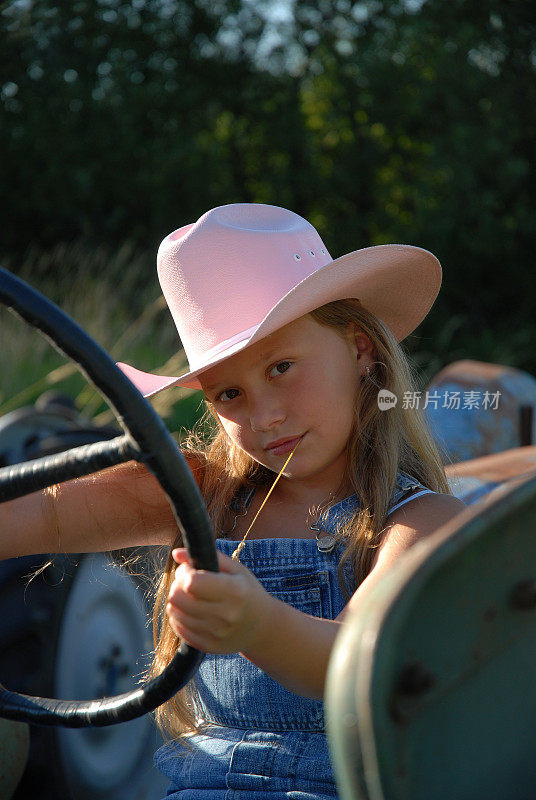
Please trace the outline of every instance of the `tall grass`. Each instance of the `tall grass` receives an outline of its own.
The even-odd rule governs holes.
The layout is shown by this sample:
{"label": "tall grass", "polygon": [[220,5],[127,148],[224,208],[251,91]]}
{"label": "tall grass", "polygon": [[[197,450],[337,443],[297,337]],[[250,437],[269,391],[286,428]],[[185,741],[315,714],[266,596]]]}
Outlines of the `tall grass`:
{"label": "tall grass", "polygon": [[[61,244],[47,252],[30,249],[22,263],[4,260],[3,265],[58,305],[95,339],[117,361],[124,361],[146,371],[169,375],[181,375],[188,367],[176,332],[159,289],[154,262],[154,254],[135,250],[128,242],[114,253],[103,247],[91,249],[81,241],[69,245]],[[0,352],[0,415],[33,402],[45,390],[59,391],[73,398],[79,410],[97,424],[107,424],[115,418],[107,404],[74,364],[56,351],[44,337],[0,306],[1,347]],[[171,388],[153,398],[152,403],[173,431],[192,425],[202,396],[192,390]]]}
{"label": "tall grass", "polygon": [[[103,247],[90,247],[82,241],[69,244],[61,244],[49,251],[29,250],[21,264],[5,259],[3,265],[35,287],[69,314],[116,360],[124,361],[147,371],[170,375],[183,374],[187,365],[177,334],[160,292],[156,274],[154,254],[137,250],[128,242],[115,252]],[[0,306],[0,415],[33,401],[45,390],[52,389],[66,393],[74,399],[79,410],[98,424],[108,424],[114,417],[107,405],[72,363],[56,352],[44,338]],[[420,388],[424,389],[443,366],[455,360],[468,358],[518,367],[536,373],[534,346],[536,330],[535,325],[526,325],[510,332],[508,336],[496,332],[492,324],[484,330],[472,330],[467,320],[456,314],[446,317],[446,322],[438,322],[432,313],[429,338],[413,334],[404,342],[421,378]],[[150,401],[174,431],[190,427],[199,415],[200,394],[190,390],[171,388]]]}

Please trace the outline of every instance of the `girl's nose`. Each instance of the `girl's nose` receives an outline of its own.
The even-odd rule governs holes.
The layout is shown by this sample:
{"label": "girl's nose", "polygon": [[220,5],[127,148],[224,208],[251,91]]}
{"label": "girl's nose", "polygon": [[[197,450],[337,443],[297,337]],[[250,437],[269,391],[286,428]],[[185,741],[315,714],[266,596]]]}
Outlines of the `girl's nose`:
{"label": "girl's nose", "polygon": [[280,403],[277,402],[275,397],[269,397],[265,396],[261,398],[250,400],[250,422],[252,431],[257,432],[267,431],[282,423],[285,419],[285,415]]}

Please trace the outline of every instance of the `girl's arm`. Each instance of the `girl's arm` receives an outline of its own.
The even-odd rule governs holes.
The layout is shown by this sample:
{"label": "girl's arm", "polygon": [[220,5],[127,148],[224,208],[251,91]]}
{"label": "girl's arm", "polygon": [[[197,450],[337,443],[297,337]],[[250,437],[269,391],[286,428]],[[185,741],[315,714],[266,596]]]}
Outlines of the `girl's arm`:
{"label": "girl's arm", "polygon": [[440,494],[423,496],[395,511],[390,517],[384,540],[376,556],[372,570],[354,594],[345,608],[335,620],[322,619],[303,613],[267,593],[251,572],[243,565],[219,553],[220,573],[210,573],[190,568],[184,548],[174,552],[174,557],[180,564],[170,591],[167,611],[173,630],[193,646],[206,652],[219,653],[239,652],[288,689],[305,697],[322,700],[328,663],[335,638],[342,624],[347,610],[357,604],[362,596],[380,579],[402,553],[456,516],[467,506],[452,495]]}
{"label": "girl's arm", "polygon": [[0,504],[0,559],[30,554],[62,552],[91,552],[113,550],[130,546],[172,544],[177,531],[177,526],[167,498],[156,479],[142,464],[133,461],[106,469],[92,475],[58,484],[50,489],[36,492],[21,498]]}
{"label": "girl's arm", "polygon": [[440,494],[423,496],[399,509],[390,516],[387,531],[369,574],[355,592],[346,606],[334,621],[319,619],[302,613],[282,602],[266,619],[264,635],[258,638],[256,645],[244,653],[246,657],[292,691],[314,699],[323,699],[327,667],[334,641],[348,611],[356,606],[372,585],[378,582],[400,556],[412,546],[458,515],[466,506],[464,502],[451,495]]}

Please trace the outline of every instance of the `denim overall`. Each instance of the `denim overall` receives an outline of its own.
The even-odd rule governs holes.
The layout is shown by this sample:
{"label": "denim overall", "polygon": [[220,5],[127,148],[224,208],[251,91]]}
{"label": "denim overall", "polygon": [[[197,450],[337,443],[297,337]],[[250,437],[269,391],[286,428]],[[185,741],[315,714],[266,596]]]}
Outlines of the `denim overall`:
{"label": "denim overall", "polygon": [[[166,797],[175,800],[324,800],[338,797],[325,734],[322,701],[305,698],[286,689],[239,653],[227,654],[207,654],[190,684],[200,731],[188,737],[186,747],[175,741],[160,748],[154,756],[155,765],[172,781]],[[246,541],[240,555],[241,562],[250,569],[268,592],[306,614],[333,620],[342,611],[346,601],[337,580],[337,567],[345,544],[339,540],[330,552],[320,551],[316,539],[275,538]],[[389,512],[420,495],[431,491],[404,473],[399,473]],[[353,495],[329,508],[321,517],[321,528],[328,533],[335,532],[338,522],[358,507],[357,497]],[[230,557],[237,546],[236,541],[218,537],[216,544],[218,549]],[[350,596],[356,588],[351,566],[347,563],[344,577]]]}

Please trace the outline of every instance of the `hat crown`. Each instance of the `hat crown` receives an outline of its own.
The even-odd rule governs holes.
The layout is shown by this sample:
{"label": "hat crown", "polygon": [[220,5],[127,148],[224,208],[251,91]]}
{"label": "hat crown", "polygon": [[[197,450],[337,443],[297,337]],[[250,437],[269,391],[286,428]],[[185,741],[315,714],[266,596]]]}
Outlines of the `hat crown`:
{"label": "hat crown", "polygon": [[277,303],[298,284],[318,269],[331,262],[332,258],[315,228],[297,213],[275,206],[262,204],[237,203],[218,207],[206,212],[196,223],[184,226],[168,235],[161,243],[157,257],[159,281],[192,370],[202,365],[219,351],[250,336]]}

